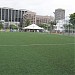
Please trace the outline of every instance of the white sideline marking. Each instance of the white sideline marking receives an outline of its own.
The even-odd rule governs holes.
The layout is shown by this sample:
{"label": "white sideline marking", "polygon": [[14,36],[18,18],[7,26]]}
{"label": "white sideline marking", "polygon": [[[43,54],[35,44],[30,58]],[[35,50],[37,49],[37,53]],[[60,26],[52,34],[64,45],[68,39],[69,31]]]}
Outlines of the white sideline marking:
{"label": "white sideline marking", "polygon": [[67,43],[63,44],[35,44],[23,45],[0,45],[1,48],[1,46],[5,47],[10,46],[8,47],[19,46],[42,46],[40,45],[45,46],[49,46],[54,45],[52,46],[57,45],[71,45],[75,44],[75,43]]}

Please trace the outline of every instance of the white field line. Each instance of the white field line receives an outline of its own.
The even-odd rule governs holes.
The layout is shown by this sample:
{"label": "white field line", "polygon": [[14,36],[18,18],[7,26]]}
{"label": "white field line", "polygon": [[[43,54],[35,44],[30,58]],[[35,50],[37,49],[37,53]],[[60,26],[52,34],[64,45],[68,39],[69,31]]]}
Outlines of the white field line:
{"label": "white field line", "polygon": [[7,47],[19,46],[53,46],[66,45],[74,45],[75,43],[67,43],[63,44],[35,44],[23,45],[0,45],[0,47],[4,46],[2,47],[6,47],[9,46]]}

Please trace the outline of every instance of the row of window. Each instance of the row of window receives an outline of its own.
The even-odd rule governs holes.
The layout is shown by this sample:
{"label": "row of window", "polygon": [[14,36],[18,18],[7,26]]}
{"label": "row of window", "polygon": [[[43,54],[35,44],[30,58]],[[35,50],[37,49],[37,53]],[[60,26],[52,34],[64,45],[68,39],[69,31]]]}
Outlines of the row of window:
{"label": "row of window", "polygon": [[6,22],[12,21],[13,23],[13,21],[18,22],[20,22],[21,18],[23,18],[24,11],[21,12],[20,10],[16,10],[8,9],[2,9],[2,11],[0,7],[0,20],[4,20]]}

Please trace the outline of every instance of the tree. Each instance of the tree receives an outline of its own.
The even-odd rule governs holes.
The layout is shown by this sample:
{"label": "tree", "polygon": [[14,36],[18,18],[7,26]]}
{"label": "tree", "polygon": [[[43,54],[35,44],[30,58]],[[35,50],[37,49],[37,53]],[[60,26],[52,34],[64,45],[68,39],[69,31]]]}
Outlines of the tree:
{"label": "tree", "polygon": [[50,31],[50,34],[54,28],[53,24],[54,25],[56,25],[56,22],[54,21],[52,21],[48,23],[43,23],[39,25],[41,27],[49,31]]}
{"label": "tree", "polygon": [[31,24],[29,19],[25,19],[23,23],[23,27],[27,26]]}
{"label": "tree", "polygon": [[51,21],[50,24],[50,34],[54,28],[53,24],[54,25],[56,25],[56,22],[55,21]]}
{"label": "tree", "polygon": [[44,23],[40,24],[39,25],[39,26],[45,29],[48,29],[48,24]]}
{"label": "tree", "polygon": [[1,21],[0,24],[0,31],[3,27],[3,25]]}
{"label": "tree", "polygon": [[72,25],[69,23],[70,24],[65,24],[63,25],[65,29],[65,33],[66,32],[70,33],[72,31],[69,29],[72,29]]}
{"label": "tree", "polygon": [[16,25],[12,24],[10,25],[10,29],[18,29],[18,27]]}
{"label": "tree", "polygon": [[19,28],[22,28],[23,24],[23,18],[21,18],[20,21]]}
{"label": "tree", "polygon": [[75,13],[71,14],[70,13],[70,18],[69,22],[71,23],[73,28],[73,32],[74,32],[75,26]]}

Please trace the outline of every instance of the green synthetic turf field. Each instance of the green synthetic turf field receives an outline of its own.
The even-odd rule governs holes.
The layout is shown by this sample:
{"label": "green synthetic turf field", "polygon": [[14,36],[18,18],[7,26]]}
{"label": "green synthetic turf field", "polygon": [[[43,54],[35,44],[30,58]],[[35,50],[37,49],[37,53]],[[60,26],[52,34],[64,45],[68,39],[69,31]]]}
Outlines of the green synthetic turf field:
{"label": "green synthetic turf field", "polygon": [[74,63],[75,57],[74,59],[75,55],[75,37],[71,36],[58,35],[54,34],[35,33],[31,33],[15,32],[4,32],[6,33],[0,32],[0,75],[75,75],[75,61]]}

